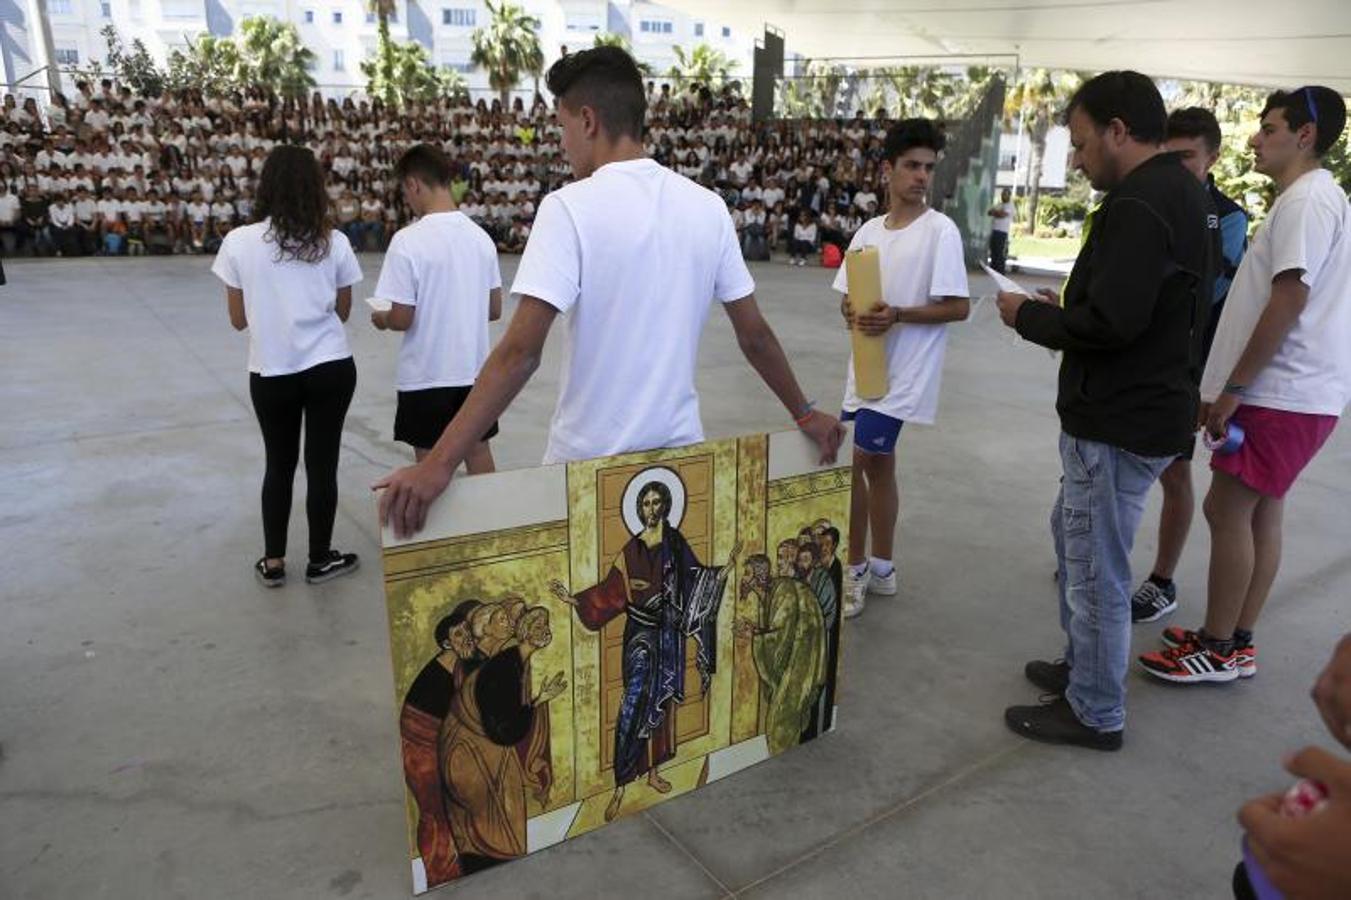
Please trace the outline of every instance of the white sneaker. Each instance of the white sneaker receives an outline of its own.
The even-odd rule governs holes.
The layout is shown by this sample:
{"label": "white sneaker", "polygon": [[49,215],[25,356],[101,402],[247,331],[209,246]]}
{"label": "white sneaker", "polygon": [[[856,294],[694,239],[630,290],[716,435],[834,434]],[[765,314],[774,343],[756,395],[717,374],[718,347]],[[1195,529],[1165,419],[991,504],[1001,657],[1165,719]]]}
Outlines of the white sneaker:
{"label": "white sneaker", "polygon": [[869,582],[868,587],[871,592],[879,595],[892,596],[897,593],[897,571],[894,565],[892,571],[884,577],[878,575],[870,569],[868,574]]}
{"label": "white sneaker", "polygon": [[847,566],[844,577],[844,594],[843,615],[846,619],[855,617],[863,611],[865,604],[865,596],[868,590],[871,573],[867,570],[860,576],[855,577]]}

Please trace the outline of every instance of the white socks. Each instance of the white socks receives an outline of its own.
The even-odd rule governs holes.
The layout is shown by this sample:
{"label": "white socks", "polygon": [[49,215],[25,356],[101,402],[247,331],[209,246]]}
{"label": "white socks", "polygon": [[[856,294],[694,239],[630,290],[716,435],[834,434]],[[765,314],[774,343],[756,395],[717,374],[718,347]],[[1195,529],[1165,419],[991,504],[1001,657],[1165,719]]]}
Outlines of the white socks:
{"label": "white socks", "polygon": [[856,578],[862,577],[867,571],[871,570],[872,575],[881,578],[889,577],[894,571],[894,566],[891,560],[871,556],[868,561],[858,564],[850,564],[848,568],[852,576]]}

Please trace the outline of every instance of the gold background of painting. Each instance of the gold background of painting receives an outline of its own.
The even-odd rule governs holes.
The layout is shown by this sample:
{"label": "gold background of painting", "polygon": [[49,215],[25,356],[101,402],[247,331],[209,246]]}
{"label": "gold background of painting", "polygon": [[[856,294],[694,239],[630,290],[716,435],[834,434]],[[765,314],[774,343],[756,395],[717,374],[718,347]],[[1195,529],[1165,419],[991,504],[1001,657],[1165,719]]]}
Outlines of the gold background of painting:
{"label": "gold background of painting", "polygon": [[[678,744],[676,758],[661,768],[674,789],[660,795],[639,779],[626,792],[621,814],[630,814],[696,788],[707,778],[707,755],[760,734],[760,683],[747,642],[733,638],[735,619],[755,617],[754,599],[740,597],[741,563],[753,553],[766,553],[774,565],[774,547],[817,519],[828,518],[841,533],[840,554],[846,545],[851,471],[841,468],[768,481],[768,438],[763,435],[567,465],[568,519],[383,550],[397,713],[414,678],[437,652],[432,634],[437,622],[466,598],[491,602],[513,593],[550,610],[553,641],[531,659],[532,693],[554,672],[563,671],[569,688],[550,703],[550,741],[554,780],[546,807],[527,796],[528,815],[533,817],[580,800],[583,804],[567,835],[571,837],[604,825],[603,811],[615,785],[601,748],[613,742],[613,733],[601,734],[601,632],[589,632],[547,588],[555,577],[575,592],[591,586],[606,574],[613,560],[600,558],[599,475],[614,468],[637,472],[650,466],[701,457],[712,460],[712,553],[704,565],[724,565],[738,536],[743,544],[737,569],[729,576],[718,625],[717,671],[709,691],[709,728],[704,736]],[[410,858],[416,858],[416,804],[406,795]],[[692,697],[699,683],[687,681],[687,695]]]}

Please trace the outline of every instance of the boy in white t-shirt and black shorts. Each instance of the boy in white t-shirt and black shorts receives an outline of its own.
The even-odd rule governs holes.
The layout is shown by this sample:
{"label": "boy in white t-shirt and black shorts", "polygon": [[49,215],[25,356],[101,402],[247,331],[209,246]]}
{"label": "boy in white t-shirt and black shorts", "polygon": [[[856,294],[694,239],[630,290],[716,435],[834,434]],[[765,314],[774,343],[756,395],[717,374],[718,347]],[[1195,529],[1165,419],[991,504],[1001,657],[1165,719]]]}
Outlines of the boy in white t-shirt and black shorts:
{"label": "boy in white t-shirt and black shorts", "polygon": [[[948,322],[965,320],[969,313],[969,294],[962,240],[956,226],[948,217],[928,207],[927,194],[936,160],[946,141],[932,120],[911,118],[893,125],[885,141],[883,170],[888,182],[888,212],[863,224],[851,239],[849,251],[876,246],[880,259],[883,301],[867,314],[855,317],[849,304],[847,269],[841,266],[832,287],[845,295],[840,306],[847,324],[867,335],[885,335],[889,392],[879,400],[864,401],[856,393],[852,358],[846,382],[843,419],[854,421],[854,473],[848,565],[845,572],[844,616],[855,617],[863,610],[866,593],[896,594],[896,576],[892,553],[899,506],[895,446],[904,422],[933,423],[936,413]],[[871,559],[868,552],[871,531]]]}
{"label": "boy in white t-shirt and black shorts", "polygon": [[[395,420],[395,440],[410,444],[421,462],[465,401],[489,352],[488,322],[501,316],[501,277],[494,243],[487,233],[457,208],[450,189],[454,168],[443,152],[429,144],[418,144],[404,153],[394,168],[406,205],[420,218],[395,234],[386,253],[375,297],[392,302],[391,310],[371,313],[374,327],[405,332],[397,370],[398,403]],[[494,471],[489,441],[499,432],[494,421],[464,461],[470,475]]]}
{"label": "boy in white t-shirt and black shorts", "polygon": [[1280,565],[1285,495],[1331,434],[1351,397],[1351,204],[1322,161],[1344,131],[1347,110],[1339,93],[1326,87],[1308,86],[1289,93],[1278,90],[1265,104],[1258,133],[1250,139],[1257,171],[1273,179],[1278,196],[1235,273],[1215,335],[1200,387],[1203,427],[1213,440],[1231,442],[1212,455],[1213,481],[1204,506],[1212,540],[1205,624],[1197,631],[1172,626],[1162,633],[1167,649],[1139,657],[1145,672],[1173,683],[1228,682],[1257,673],[1253,630]]}

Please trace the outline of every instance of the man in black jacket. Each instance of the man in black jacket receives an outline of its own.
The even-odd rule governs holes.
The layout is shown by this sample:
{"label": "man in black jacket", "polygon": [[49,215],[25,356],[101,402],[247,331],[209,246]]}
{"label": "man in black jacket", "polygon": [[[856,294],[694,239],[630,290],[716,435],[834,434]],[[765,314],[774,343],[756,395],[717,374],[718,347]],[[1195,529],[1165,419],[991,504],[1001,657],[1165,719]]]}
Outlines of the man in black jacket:
{"label": "man in black jacket", "polygon": [[1204,189],[1174,154],[1162,152],[1167,112],[1157,89],[1147,76],[1126,71],[1105,73],[1085,83],[1070,101],[1068,118],[1075,163],[1097,189],[1107,191],[1065,289],[1063,307],[1053,292],[1043,290],[1037,298],[1002,292],[997,299],[1002,319],[1027,340],[1063,352],[1057,406],[1062,426],[1060,444],[1063,478],[1051,521],[1058,562],[1061,623],[1069,638],[1063,662],[1029,662],[1026,677],[1056,697],[1044,705],[1008,708],[1005,722],[1016,732],[1031,739],[1111,750],[1121,747],[1131,625],[1129,555],[1148,491],[1164,468],[1193,441],[1198,412],[1199,360],[1213,284],[1218,221]]}

